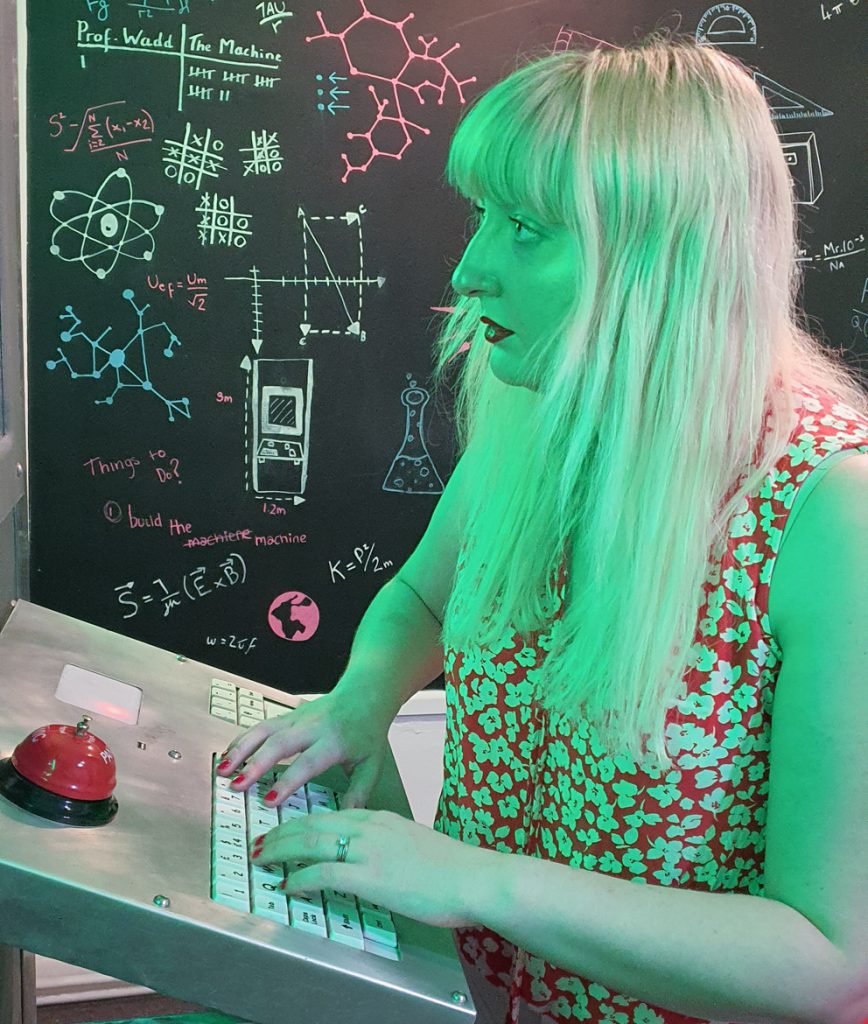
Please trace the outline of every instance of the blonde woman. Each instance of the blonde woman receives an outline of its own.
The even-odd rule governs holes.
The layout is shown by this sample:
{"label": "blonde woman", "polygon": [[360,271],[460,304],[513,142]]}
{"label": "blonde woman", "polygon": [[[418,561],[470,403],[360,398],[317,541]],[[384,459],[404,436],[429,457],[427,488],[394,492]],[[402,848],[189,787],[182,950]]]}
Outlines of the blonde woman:
{"label": "blonde woman", "polygon": [[[455,374],[461,458],[417,550],[369,606],[338,687],[315,703],[241,734],[218,769],[246,789],[283,757],[299,755],[268,795],[276,803],[334,763],[353,774],[342,811],[276,827],[253,846],[254,860],[310,865],[286,878],[287,892],[340,888],[429,923],[453,928],[482,1022],[583,1020],[641,1024],[717,1021],[851,1024],[868,1012],[868,799],[865,624],[868,619],[868,397],[854,373],[799,325],[796,204],[787,165],[766,104],[746,68],[720,51],[655,35],[627,48],[553,54],[529,60],[469,107],[452,140],[446,177],[473,205],[478,224],[452,277],[455,301],[437,340],[437,381]],[[402,702],[437,676],[445,667],[447,712],[444,782],[433,830],[363,805],[379,777],[388,727]]]}

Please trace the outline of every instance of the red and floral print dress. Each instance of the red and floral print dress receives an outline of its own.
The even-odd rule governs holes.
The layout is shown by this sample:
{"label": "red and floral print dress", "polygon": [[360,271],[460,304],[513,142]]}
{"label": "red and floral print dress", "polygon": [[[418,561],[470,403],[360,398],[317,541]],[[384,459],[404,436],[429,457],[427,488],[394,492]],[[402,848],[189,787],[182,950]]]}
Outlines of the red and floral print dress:
{"label": "red and floral print dress", "polygon": [[[667,715],[667,749],[674,762],[670,769],[607,754],[588,720],[572,727],[536,702],[532,672],[550,648],[551,630],[537,633],[528,647],[515,632],[493,647],[445,651],[446,733],[443,786],[433,828],[469,844],[538,857],[647,884],[707,891],[762,895],[771,716],[782,652],[768,625],[768,593],[775,561],[794,501],[814,467],[824,463],[805,491],[845,452],[868,452],[868,422],[818,389],[803,388],[789,450],[732,521],[723,558],[709,569],[694,637],[695,663],[685,674],[681,695]],[[621,1024],[694,1024],[698,1019],[650,1005],[563,970],[515,946],[489,929],[469,928],[454,932],[463,962],[503,996],[503,1023],[536,1018]],[[566,567],[559,571],[555,622],[561,616]]]}

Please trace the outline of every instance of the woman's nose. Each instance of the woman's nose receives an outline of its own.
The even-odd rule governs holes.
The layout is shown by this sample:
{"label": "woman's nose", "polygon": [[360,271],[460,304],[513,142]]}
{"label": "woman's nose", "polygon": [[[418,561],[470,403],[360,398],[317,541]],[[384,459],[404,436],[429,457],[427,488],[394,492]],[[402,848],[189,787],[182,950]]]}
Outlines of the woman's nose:
{"label": "woman's nose", "polygon": [[485,260],[482,251],[471,241],[453,272],[452,277],[452,286],[459,294],[470,297],[499,296],[501,289],[499,278]]}
{"label": "woman's nose", "polygon": [[475,268],[466,266],[463,261],[455,269],[452,276],[452,286],[459,294],[470,297],[495,296],[500,296],[500,286],[497,280],[492,274],[483,272]]}

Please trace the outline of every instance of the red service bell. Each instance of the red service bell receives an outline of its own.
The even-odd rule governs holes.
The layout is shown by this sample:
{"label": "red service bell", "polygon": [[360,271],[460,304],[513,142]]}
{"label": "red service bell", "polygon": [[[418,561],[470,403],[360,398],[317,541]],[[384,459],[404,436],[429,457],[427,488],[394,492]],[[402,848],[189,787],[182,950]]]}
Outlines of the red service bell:
{"label": "red service bell", "polygon": [[54,724],[36,729],[16,747],[10,758],[0,760],[0,793],[12,802],[30,812],[50,820],[76,826],[95,826],[109,823],[117,813],[118,805],[113,793],[116,783],[115,759],[105,743],[87,730],[91,718],[84,716],[77,726]]}

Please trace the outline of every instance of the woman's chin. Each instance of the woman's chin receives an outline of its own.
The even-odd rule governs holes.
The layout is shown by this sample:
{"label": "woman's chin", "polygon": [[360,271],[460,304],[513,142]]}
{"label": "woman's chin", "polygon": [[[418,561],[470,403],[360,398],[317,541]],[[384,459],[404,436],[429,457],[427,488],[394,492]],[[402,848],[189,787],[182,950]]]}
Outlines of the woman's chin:
{"label": "woman's chin", "polygon": [[[520,366],[516,366],[515,362],[506,353],[496,352],[496,345],[492,350],[489,360],[489,367],[494,376],[504,384],[517,387],[523,387],[533,391],[537,390],[529,376]],[[503,358],[504,354],[508,358]]]}

